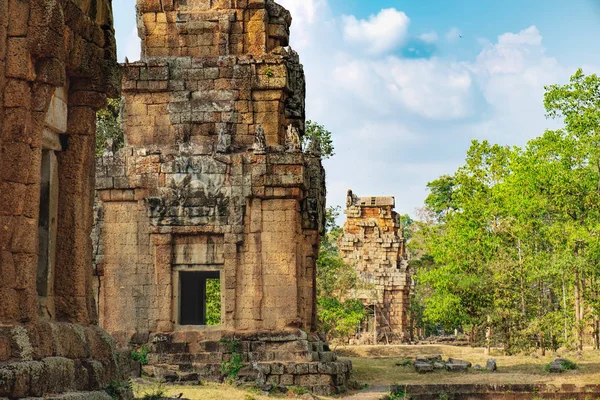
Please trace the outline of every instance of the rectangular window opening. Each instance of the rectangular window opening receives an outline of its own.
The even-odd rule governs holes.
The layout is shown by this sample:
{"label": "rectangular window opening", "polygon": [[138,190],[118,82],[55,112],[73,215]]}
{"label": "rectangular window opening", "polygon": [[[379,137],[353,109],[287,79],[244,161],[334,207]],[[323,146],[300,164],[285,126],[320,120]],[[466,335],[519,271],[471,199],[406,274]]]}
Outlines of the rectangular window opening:
{"label": "rectangular window opening", "polygon": [[181,271],[179,276],[180,286],[180,325],[215,326],[221,324],[221,289],[220,272],[216,271]]}

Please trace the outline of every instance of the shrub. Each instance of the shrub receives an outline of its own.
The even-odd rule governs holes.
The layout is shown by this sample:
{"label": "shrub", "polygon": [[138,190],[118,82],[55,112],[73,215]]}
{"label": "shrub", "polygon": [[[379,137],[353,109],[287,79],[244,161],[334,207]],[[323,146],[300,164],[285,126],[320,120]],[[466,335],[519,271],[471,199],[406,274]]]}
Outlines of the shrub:
{"label": "shrub", "polygon": [[150,350],[148,346],[145,344],[138,349],[140,350],[132,350],[131,353],[131,357],[134,361],[138,362],[143,365],[147,365],[148,363],[148,355],[150,354]]}

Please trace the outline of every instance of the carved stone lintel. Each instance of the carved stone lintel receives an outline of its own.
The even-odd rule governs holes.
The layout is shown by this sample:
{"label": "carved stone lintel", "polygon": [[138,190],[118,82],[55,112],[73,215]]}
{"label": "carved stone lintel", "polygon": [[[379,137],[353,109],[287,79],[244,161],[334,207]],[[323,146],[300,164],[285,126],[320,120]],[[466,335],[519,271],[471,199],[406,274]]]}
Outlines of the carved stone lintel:
{"label": "carved stone lintel", "polygon": [[266,154],[267,150],[267,145],[264,131],[263,126],[259,124],[256,128],[255,136],[255,140],[253,148],[255,154]]}
{"label": "carved stone lintel", "polygon": [[286,145],[285,147],[287,152],[296,153],[301,152],[302,148],[299,133],[297,128],[291,124],[288,127],[286,137]]}

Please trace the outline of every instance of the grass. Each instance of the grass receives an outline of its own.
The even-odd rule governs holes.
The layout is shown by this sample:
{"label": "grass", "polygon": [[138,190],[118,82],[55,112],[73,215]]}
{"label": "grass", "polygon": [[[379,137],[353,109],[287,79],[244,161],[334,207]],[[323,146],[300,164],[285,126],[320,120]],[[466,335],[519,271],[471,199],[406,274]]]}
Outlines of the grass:
{"label": "grass", "polygon": [[[376,386],[393,384],[399,382],[406,384],[531,384],[568,384],[583,385],[600,381],[600,352],[589,349],[585,350],[582,357],[578,357],[576,353],[571,353],[560,351],[556,354],[547,353],[547,356],[504,356],[497,350],[486,356],[483,348],[459,347],[443,345],[426,345],[422,346],[355,346],[337,348],[342,357],[351,359],[353,363],[352,379]],[[498,371],[493,373],[471,370],[466,373],[454,373],[439,371],[426,374],[417,374],[413,367],[405,363],[407,358],[413,359],[418,355],[434,355],[442,354],[445,360],[449,357],[463,359],[485,367],[487,359],[493,358],[497,361]],[[559,356],[571,359],[577,363],[578,369],[565,372],[561,374],[551,374],[545,371],[545,366]],[[405,364],[399,367],[395,364]]]}
{"label": "grass", "polygon": [[[273,400],[274,398],[287,399],[291,397],[282,394],[267,396],[259,394],[254,391],[236,387],[232,385],[224,384],[206,383],[200,386],[182,385],[160,385],[160,390],[165,397],[177,396],[183,392],[183,397],[193,400],[206,400],[210,399],[227,400]],[[136,398],[144,398],[144,395],[155,392],[158,385],[145,381],[142,383],[138,382],[133,383],[133,388]],[[304,394],[308,392],[300,388],[292,388],[291,392],[298,395]],[[318,397],[323,400],[333,400],[322,396]]]}
{"label": "grass", "polygon": [[[252,393],[248,391],[229,385],[222,385],[207,383],[200,386],[178,385],[165,385],[160,387],[166,397],[176,396],[183,392],[183,398],[194,399],[245,400],[266,400],[271,398]],[[143,398],[146,393],[152,392],[155,388],[156,384],[144,382],[145,383],[134,383],[133,387],[136,398]]]}

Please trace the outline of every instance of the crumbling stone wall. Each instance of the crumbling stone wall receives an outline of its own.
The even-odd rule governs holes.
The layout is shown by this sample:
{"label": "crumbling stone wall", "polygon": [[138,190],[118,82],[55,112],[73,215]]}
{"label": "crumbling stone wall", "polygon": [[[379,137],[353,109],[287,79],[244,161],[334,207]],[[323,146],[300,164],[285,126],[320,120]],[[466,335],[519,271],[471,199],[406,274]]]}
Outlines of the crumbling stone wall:
{"label": "crumbling stone wall", "polygon": [[395,199],[391,197],[359,197],[348,191],[345,214],[347,218],[339,244],[340,254],[347,264],[354,266],[362,281],[366,283],[365,289],[357,290],[355,294],[366,306],[375,306],[379,335],[387,334],[388,339],[406,340],[408,311],[410,291],[410,280],[404,236],[395,209]]}
{"label": "crumbling stone wall", "polygon": [[119,84],[111,6],[109,0],[0,0],[0,397],[20,398],[55,393],[85,391],[81,398],[106,398],[104,392],[90,393],[105,388],[111,380],[118,380],[118,368],[113,353],[113,340],[97,326],[97,313],[93,295],[92,250],[90,238],[93,216],[95,111],[105,104],[107,96],[118,94]]}
{"label": "crumbling stone wall", "polygon": [[[220,378],[220,363],[232,356],[220,338],[240,339],[243,359],[249,366],[242,375],[265,385],[302,385],[327,394],[345,387],[350,365],[339,362],[315,334],[315,270],[324,218],[325,182],[318,142],[303,150],[305,79],[298,55],[288,47],[290,12],[270,0],[194,0],[164,1],[138,0],[138,23],[142,46],[142,61],[124,65],[123,90],[123,123],[126,147],[115,153],[110,147],[97,162],[98,217],[95,238],[101,324],[123,344],[152,342],[151,365],[146,372],[162,377],[169,371],[179,379]],[[221,283],[221,324],[217,326],[188,326],[181,323],[183,273],[192,271],[218,272]],[[296,363],[304,364],[296,371]]]}

